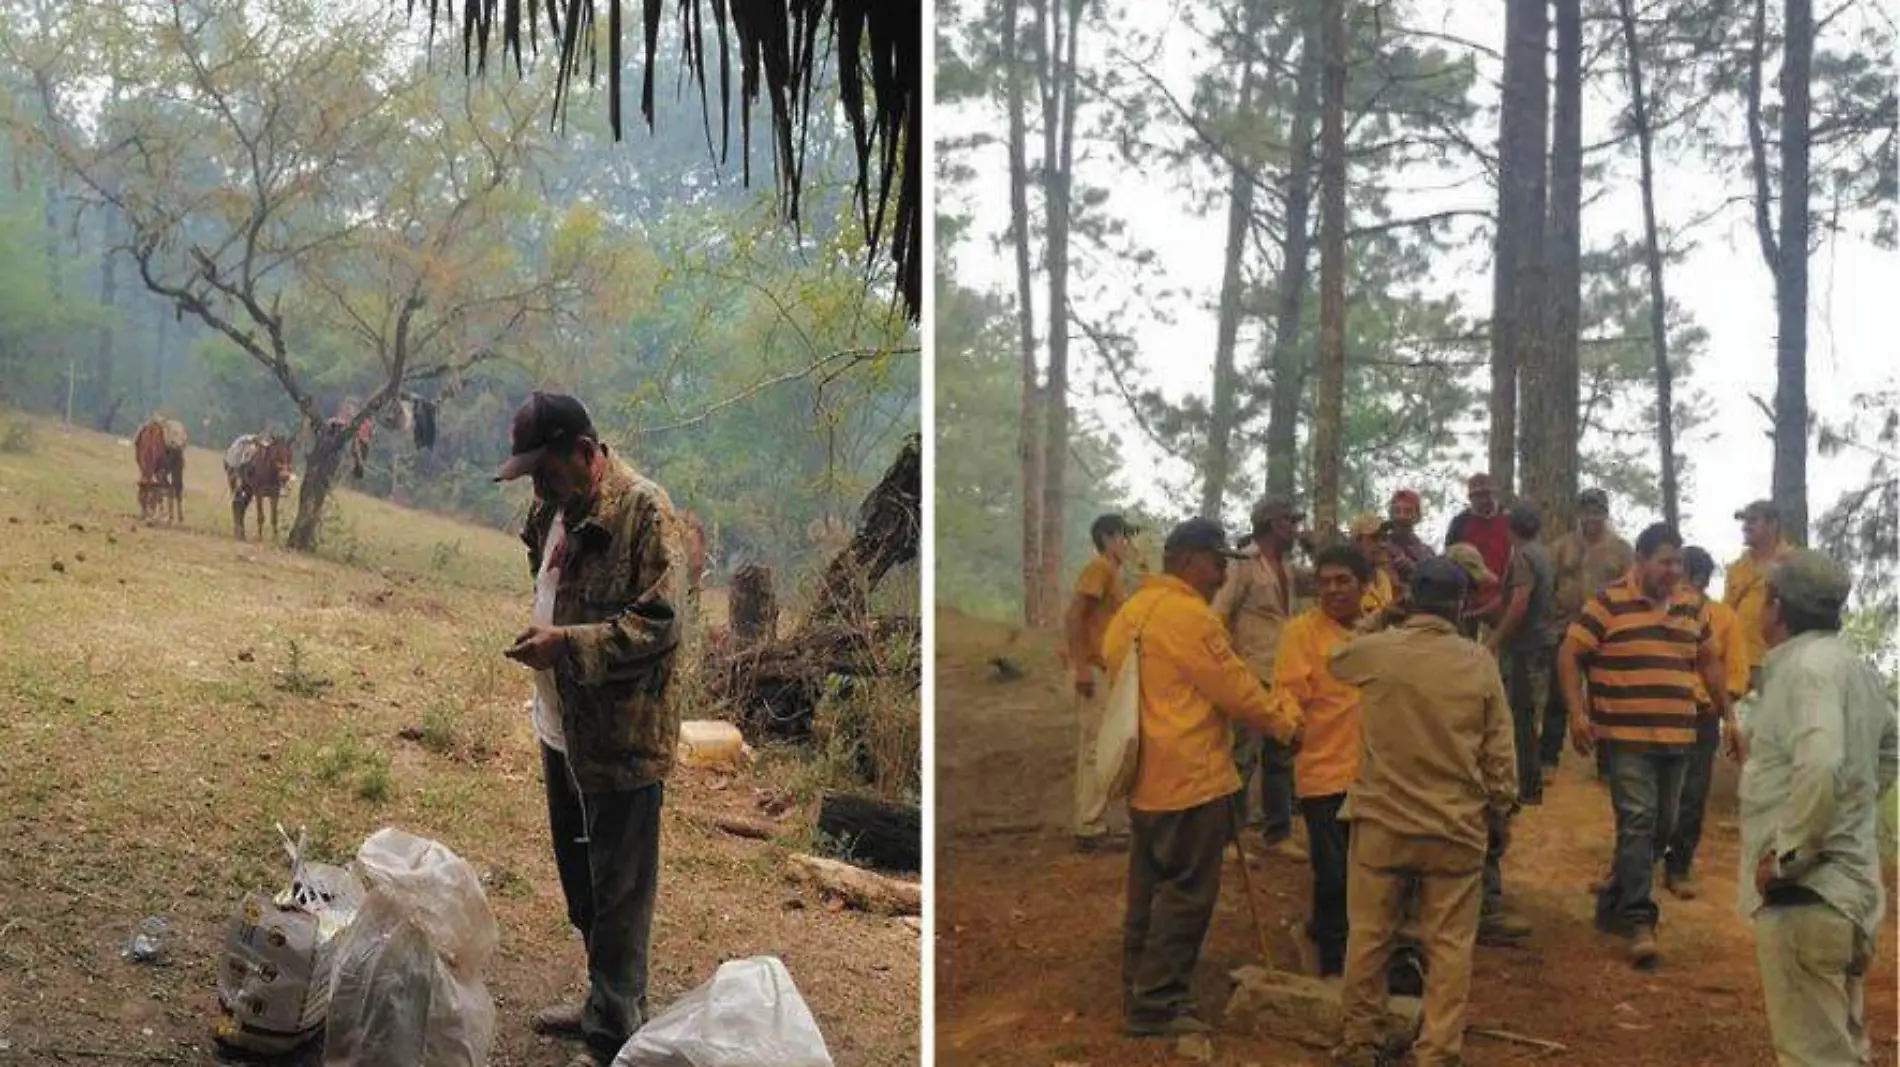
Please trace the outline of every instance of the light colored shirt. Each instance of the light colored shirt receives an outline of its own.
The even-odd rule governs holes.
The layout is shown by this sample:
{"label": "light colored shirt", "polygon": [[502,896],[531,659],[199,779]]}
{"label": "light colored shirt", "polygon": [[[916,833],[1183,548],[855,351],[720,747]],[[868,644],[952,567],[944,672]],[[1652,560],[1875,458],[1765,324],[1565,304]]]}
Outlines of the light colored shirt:
{"label": "light colored shirt", "polygon": [[[539,574],[536,579],[532,621],[536,626],[551,626],[554,620],[556,595],[565,558],[566,534],[564,518],[557,509],[551,524]],[[553,670],[535,671],[532,721],[536,734],[542,743],[559,752],[566,752],[561,723],[561,705]]]}
{"label": "light colored shirt", "polygon": [[1293,719],[1269,699],[1266,689],[1234,652],[1223,627],[1200,594],[1178,578],[1165,574],[1148,577],[1111,621],[1103,644],[1110,677],[1118,677],[1125,659],[1140,637],[1139,754],[1130,807],[1136,811],[1160,812],[1185,810],[1240,791],[1241,783],[1233,759],[1232,720],[1243,722],[1286,742],[1296,729]]}
{"label": "light colored shirt", "polygon": [[1293,613],[1293,574],[1283,559],[1278,572],[1260,552],[1257,544],[1247,548],[1248,558],[1232,563],[1225,583],[1212,600],[1212,610],[1230,634],[1234,650],[1260,680],[1266,682],[1273,678],[1275,659],[1282,632]]}
{"label": "light colored shirt", "polygon": [[1362,690],[1359,718],[1361,757],[1340,817],[1373,822],[1394,833],[1448,841],[1468,847],[1476,863],[1487,844],[1488,815],[1504,816],[1516,805],[1518,789],[1512,717],[1495,660],[1477,644],[1461,636],[1449,621],[1420,613],[1382,631],[1350,640],[1330,653],[1330,671],[1341,682]]}
{"label": "light colored shirt", "polygon": [[1896,710],[1882,677],[1838,634],[1809,632],[1767,651],[1759,697],[1746,725],[1751,746],[1740,784],[1741,849],[1738,907],[1749,918],[1762,904],[1754,885],[1756,865],[1764,854],[1793,858],[1780,868],[1781,875],[1816,893],[1873,937],[1884,909],[1877,829],[1877,799],[1896,778]]}

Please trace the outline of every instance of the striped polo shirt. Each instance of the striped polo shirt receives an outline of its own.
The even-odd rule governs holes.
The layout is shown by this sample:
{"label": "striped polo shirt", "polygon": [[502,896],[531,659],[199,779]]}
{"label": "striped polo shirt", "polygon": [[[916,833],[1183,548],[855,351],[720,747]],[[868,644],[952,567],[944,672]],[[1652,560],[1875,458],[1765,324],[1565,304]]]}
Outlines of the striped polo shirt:
{"label": "striped polo shirt", "polygon": [[1649,599],[1634,574],[1610,585],[1589,601],[1565,640],[1581,648],[1588,686],[1589,712],[1596,739],[1616,742],[1623,751],[1688,752],[1696,742],[1698,654],[1702,645],[1710,640],[1711,630],[1702,596],[1685,584],[1662,603]]}

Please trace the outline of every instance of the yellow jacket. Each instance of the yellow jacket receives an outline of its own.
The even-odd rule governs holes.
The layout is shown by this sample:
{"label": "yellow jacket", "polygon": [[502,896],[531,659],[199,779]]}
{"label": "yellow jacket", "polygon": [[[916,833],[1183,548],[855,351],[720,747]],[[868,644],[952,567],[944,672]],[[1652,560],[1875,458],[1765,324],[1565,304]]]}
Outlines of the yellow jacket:
{"label": "yellow jacket", "polygon": [[1766,644],[1762,632],[1762,623],[1766,602],[1768,569],[1788,557],[1793,549],[1785,542],[1781,542],[1766,562],[1758,562],[1750,552],[1746,551],[1726,568],[1722,603],[1733,609],[1739,618],[1744,661],[1748,669],[1760,667],[1766,652]]}
{"label": "yellow jacket", "polygon": [[1384,568],[1377,568],[1367,583],[1362,599],[1361,610],[1362,617],[1378,614],[1395,602],[1397,596],[1391,572]]}
{"label": "yellow jacket", "polygon": [[1294,765],[1296,795],[1303,798],[1345,793],[1356,775],[1360,749],[1359,711],[1361,691],[1336,679],[1327,664],[1330,654],[1354,635],[1316,606],[1297,616],[1284,630],[1276,658],[1272,695],[1284,713],[1303,725],[1302,741]]}
{"label": "yellow jacket", "polygon": [[[1711,645],[1723,662],[1724,684],[1732,699],[1738,699],[1747,692],[1750,669],[1745,657],[1741,621],[1736,612],[1725,604],[1709,601],[1707,607],[1712,636]],[[1706,706],[1712,702],[1705,683],[1698,670],[1695,683],[1696,698],[1699,706]]]}
{"label": "yellow jacket", "polygon": [[1183,811],[1239,791],[1241,783],[1232,758],[1233,739],[1230,720],[1240,720],[1268,732],[1281,741],[1291,740],[1297,723],[1270,699],[1265,688],[1234,652],[1225,629],[1208,604],[1195,590],[1179,579],[1165,574],[1148,576],[1110,622],[1103,645],[1111,679],[1117,676],[1138,635],[1141,639],[1140,742],[1137,775],[1129,806],[1137,811]]}

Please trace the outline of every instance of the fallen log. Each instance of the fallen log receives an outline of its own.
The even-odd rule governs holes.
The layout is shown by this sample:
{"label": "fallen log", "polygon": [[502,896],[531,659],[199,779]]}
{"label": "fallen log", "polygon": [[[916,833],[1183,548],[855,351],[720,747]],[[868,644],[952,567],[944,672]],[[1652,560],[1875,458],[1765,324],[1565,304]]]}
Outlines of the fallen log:
{"label": "fallen log", "polygon": [[858,626],[807,630],[791,637],[746,648],[732,648],[712,658],[707,664],[708,694],[735,709],[737,719],[747,736],[803,737],[810,732],[810,718],[833,675],[870,679],[888,669],[893,644],[908,644],[912,654],[904,657],[913,685],[921,680],[920,632],[917,618],[902,616],[880,616],[863,620]]}
{"label": "fallen log", "polygon": [[858,527],[850,544],[831,561],[808,617],[812,626],[842,618],[851,619],[865,612],[869,593],[892,567],[917,559],[920,541],[921,461],[921,435],[907,436],[903,447],[876,487],[867,496],[860,507]]}
{"label": "fallen log", "polygon": [[777,828],[767,823],[731,816],[720,816],[713,820],[715,828],[730,835],[755,840],[770,840],[777,834]]}
{"label": "fallen log", "polygon": [[857,909],[885,915],[920,915],[922,906],[922,889],[919,883],[896,880],[841,862],[803,854],[793,854],[788,859],[788,873],[794,880],[811,886]]}
{"label": "fallen log", "polygon": [[916,806],[887,803],[870,798],[827,791],[823,797],[817,824],[819,829],[842,846],[855,861],[886,870],[913,872],[921,870],[921,814]]}

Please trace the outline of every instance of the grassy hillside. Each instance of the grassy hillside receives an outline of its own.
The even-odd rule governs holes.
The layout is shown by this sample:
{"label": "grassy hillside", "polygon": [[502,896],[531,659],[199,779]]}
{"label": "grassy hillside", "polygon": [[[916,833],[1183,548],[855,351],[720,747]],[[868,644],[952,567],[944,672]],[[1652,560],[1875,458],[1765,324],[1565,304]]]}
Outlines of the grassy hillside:
{"label": "grassy hillside", "polygon": [[[220,946],[229,909],[247,889],[280,889],[288,873],[273,824],[308,825],[315,859],[347,860],[367,834],[390,824],[443,841],[482,871],[503,938],[487,982],[500,1007],[496,1065],[553,1063],[558,1052],[527,1032],[526,1013],[579,984],[583,955],[566,921],[548,847],[537,747],[524,709],[528,674],[499,655],[527,614],[525,555],[512,536],[341,492],[321,557],[233,539],[218,453],[194,448],[187,459],[186,522],[178,528],[138,523],[132,451],[116,438],[1,416],[0,497],[0,749],[7,756],[0,797],[0,1061],[47,1062],[59,1048],[207,1063]],[[721,959],[763,952],[784,955],[840,1063],[882,1064],[916,1059],[918,956],[916,934],[896,922],[816,907],[790,910],[778,858],[801,834],[795,813],[779,843],[740,842],[711,829],[720,814],[759,816],[759,794],[800,793],[810,771],[792,758],[735,778],[680,771],[668,783],[652,997],[660,1005],[708,978]],[[165,915],[173,932],[172,965],[154,969],[121,959],[119,949],[144,915]]]}

